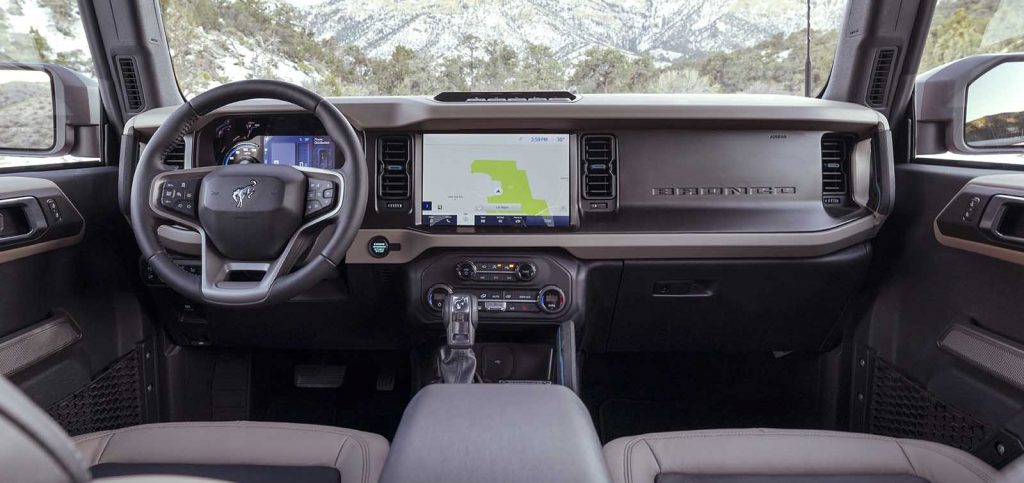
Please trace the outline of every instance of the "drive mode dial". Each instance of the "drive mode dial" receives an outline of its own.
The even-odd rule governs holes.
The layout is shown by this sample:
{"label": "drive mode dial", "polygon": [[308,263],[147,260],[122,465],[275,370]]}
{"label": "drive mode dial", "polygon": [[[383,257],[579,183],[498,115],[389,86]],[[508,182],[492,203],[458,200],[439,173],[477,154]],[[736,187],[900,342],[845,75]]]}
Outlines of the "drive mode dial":
{"label": "drive mode dial", "polygon": [[446,298],[453,293],[452,287],[444,284],[437,284],[429,288],[425,296],[425,301],[430,309],[439,312],[442,310]]}

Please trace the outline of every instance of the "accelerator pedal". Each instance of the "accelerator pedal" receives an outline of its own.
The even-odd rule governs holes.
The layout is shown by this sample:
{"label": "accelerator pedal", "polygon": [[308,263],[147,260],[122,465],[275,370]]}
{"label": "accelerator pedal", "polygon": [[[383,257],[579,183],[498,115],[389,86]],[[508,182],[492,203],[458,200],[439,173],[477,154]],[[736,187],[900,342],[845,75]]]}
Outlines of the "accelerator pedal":
{"label": "accelerator pedal", "polygon": [[384,366],[379,370],[376,385],[376,390],[380,392],[392,391],[394,389],[396,378],[396,368],[392,366]]}

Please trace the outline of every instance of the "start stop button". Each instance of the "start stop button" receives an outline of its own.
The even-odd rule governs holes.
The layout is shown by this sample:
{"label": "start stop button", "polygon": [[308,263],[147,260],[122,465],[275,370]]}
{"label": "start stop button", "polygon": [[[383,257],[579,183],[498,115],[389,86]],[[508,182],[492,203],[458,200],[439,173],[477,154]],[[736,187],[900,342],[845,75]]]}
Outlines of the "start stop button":
{"label": "start stop button", "polygon": [[382,258],[387,256],[391,250],[391,244],[387,238],[382,236],[375,236],[369,240],[368,247],[370,255],[376,258]]}

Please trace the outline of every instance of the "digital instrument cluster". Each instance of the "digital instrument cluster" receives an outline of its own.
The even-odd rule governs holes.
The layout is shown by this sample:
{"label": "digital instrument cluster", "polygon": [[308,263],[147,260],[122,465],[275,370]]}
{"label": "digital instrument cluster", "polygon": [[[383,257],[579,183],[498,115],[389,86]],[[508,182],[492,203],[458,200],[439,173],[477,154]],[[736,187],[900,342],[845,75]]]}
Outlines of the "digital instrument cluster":
{"label": "digital instrument cluster", "polygon": [[337,169],[340,164],[336,146],[330,137],[322,133],[323,129],[313,118],[293,115],[289,116],[237,117],[225,118],[210,131],[212,137],[199,141],[213,151],[214,159],[201,161],[205,165],[254,164],[258,163],[326,169]]}
{"label": "digital instrument cluster", "polygon": [[333,142],[329,137],[321,135],[269,135],[256,138],[252,141],[241,142],[230,148],[221,161],[221,165],[258,163],[327,169],[334,169],[336,149]]}

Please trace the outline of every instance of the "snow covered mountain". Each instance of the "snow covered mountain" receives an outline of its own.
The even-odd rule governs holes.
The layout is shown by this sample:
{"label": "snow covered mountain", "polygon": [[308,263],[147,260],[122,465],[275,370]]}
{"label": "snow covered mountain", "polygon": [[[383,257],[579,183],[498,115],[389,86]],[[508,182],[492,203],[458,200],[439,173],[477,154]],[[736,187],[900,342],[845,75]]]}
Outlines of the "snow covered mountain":
{"label": "snow covered mountain", "polygon": [[[787,34],[805,27],[806,3],[802,0],[528,0],[385,0],[329,1],[305,9],[310,29],[322,37],[333,37],[341,43],[357,45],[370,55],[384,58],[400,45],[440,58],[456,54],[466,55],[475,46],[466,39],[475,38],[482,42],[501,40],[520,51],[530,42],[550,47],[560,61],[573,61],[593,46],[616,48],[633,55],[648,53],[659,61],[698,58],[710,52],[728,51],[753,45],[776,33]],[[839,26],[846,0],[812,0],[812,28],[821,31],[833,30]]]}

